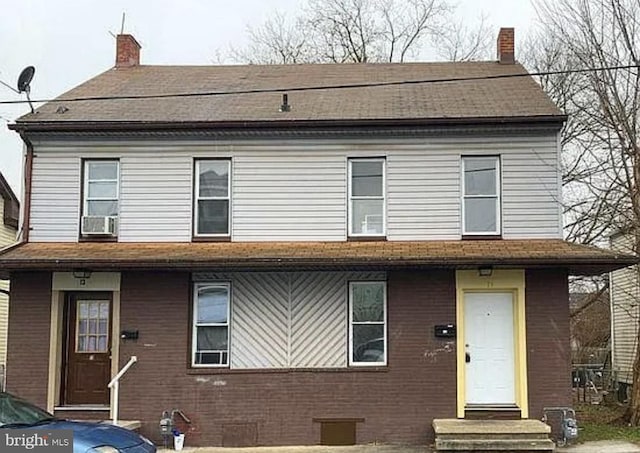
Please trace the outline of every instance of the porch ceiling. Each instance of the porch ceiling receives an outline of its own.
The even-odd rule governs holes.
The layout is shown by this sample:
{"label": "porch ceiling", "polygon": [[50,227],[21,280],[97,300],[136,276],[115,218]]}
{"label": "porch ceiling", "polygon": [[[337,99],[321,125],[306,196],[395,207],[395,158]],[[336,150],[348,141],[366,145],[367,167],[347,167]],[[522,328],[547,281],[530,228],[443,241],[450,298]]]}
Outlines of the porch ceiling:
{"label": "porch ceiling", "polygon": [[25,243],[0,251],[0,276],[19,270],[68,270],[79,268],[98,270],[155,269],[173,270],[206,269],[249,270],[367,268],[387,269],[402,268],[466,268],[482,266],[507,267],[558,267],[568,269],[570,274],[579,275],[598,274],[639,263],[640,257],[572,243],[558,239],[544,240],[470,240],[448,241],[377,241],[355,242],[222,242],[154,243],[96,242],[64,243]]}

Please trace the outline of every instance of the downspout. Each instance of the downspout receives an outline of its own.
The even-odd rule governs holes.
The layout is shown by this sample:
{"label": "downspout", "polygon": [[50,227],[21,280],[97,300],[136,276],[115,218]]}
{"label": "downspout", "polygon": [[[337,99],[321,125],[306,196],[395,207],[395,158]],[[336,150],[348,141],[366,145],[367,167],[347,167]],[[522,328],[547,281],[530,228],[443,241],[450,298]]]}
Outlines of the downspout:
{"label": "downspout", "polygon": [[25,243],[29,241],[30,225],[30,211],[32,187],[32,180],[33,160],[34,154],[33,149],[33,145],[23,132],[19,134],[25,144],[26,150],[25,161],[24,184],[23,220],[22,227],[22,234],[21,243]]}

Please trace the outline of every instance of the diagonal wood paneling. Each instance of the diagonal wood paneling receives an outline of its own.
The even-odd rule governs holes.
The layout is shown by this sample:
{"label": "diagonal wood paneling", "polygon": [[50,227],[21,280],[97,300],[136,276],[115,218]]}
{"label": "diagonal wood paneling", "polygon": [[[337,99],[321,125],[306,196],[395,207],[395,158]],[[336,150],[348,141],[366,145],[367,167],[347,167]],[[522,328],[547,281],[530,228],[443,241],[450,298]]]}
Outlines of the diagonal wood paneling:
{"label": "diagonal wood paneling", "polygon": [[290,366],[310,368],[319,367],[339,367],[346,366],[347,352],[347,306],[346,277],[344,273],[324,272],[293,274],[291,289],[291,357]]}
{"label": "diagonal wood paneling", "polygon": [[348,281],[365,280],[386,280],[385,272],[355,272],[241,273],[193,273],[193,281],[232,281],[231,358],[231,368],[330,368],[347,366],[348,334]]}
{"label": "diagonal wood paneling", "polygon": [[288,297],[289,287],[288,276],[283,273],[235,273],[232,280],[233,284],[232,290],[233,296],[231,327],[231,368],[283,368],[287,367],[288,343]]}

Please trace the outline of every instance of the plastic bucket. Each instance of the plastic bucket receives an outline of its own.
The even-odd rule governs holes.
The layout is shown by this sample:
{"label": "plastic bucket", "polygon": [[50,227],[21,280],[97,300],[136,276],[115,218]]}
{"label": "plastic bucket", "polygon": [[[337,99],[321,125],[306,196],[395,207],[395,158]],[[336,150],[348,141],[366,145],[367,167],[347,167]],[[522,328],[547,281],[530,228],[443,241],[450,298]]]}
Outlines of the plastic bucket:
{"label": "plastic bucket", "polygon": [[181,451],[183,448],[185,435],[183,434],[179,434],[174,436],[174,449],[177,451]]}

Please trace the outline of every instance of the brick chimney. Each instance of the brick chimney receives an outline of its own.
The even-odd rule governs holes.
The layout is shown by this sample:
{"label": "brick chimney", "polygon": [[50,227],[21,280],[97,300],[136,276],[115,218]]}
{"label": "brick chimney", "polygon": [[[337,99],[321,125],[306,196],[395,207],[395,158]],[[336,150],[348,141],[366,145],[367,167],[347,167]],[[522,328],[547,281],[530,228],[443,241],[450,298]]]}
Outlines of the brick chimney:
{"label": "brick chimney", "polygon": [[116,58],[115,67],[120,68],[136,66],[140,65],[140,52],[141,46],[131,34],[119,34],[116,38]]}
{"label": "brick chimney", "polygon": [[498,35],[497,42],[497,59],[500,64],[515,64],[514,39],[514,28],[501,28]]}

